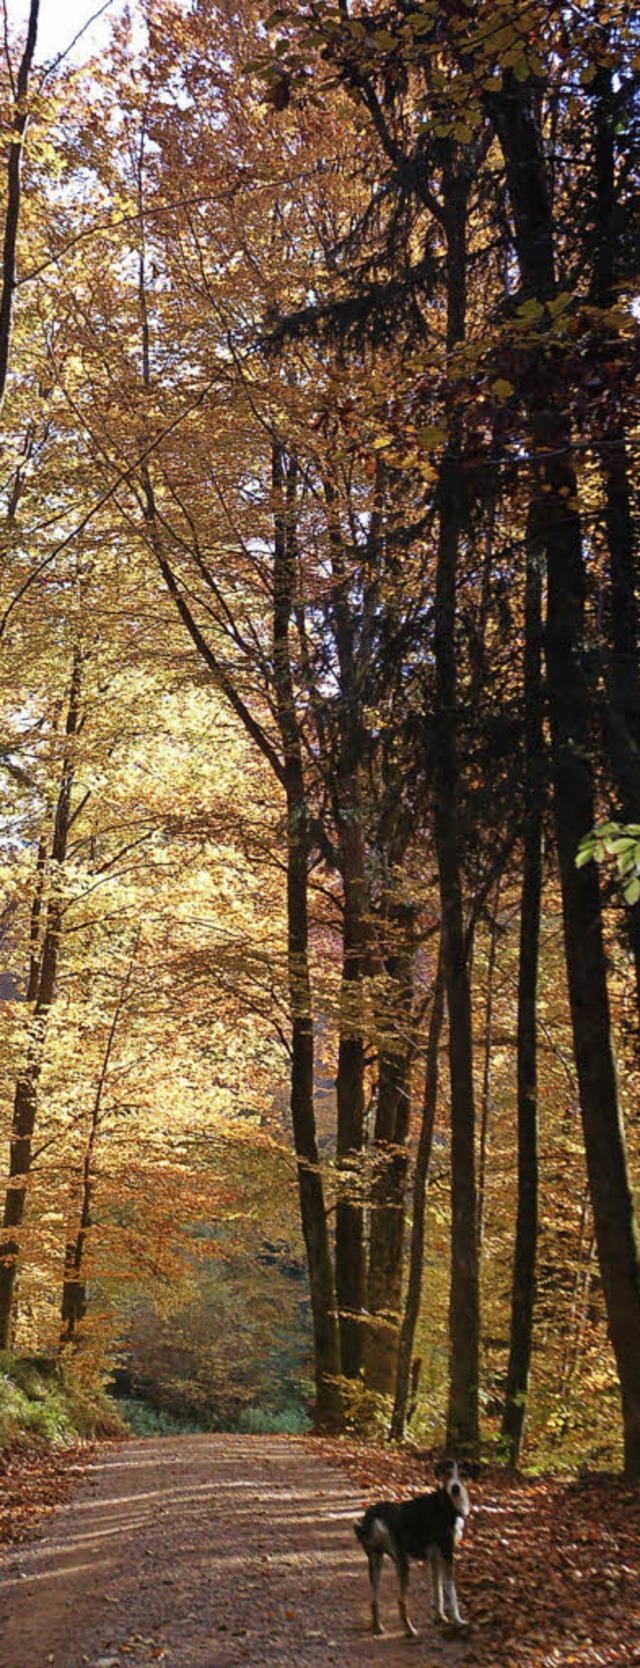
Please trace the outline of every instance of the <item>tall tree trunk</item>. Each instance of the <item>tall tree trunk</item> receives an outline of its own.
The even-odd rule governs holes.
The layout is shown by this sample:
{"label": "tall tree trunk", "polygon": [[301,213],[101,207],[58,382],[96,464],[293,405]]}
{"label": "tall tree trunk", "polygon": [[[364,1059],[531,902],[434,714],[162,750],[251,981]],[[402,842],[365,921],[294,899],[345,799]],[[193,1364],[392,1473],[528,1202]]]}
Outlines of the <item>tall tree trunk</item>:
{"label": "tall tree trunk", "polygon": [[389,914],[391,931],[398,941],[394,953],[385,960],[388,973],[385,1004],[378,1017],[382,1036],[378,1051],[378,1086],[373,1148],[373,1171],[370,1199],[369,1265],[367,1286],[369,1319],[365,1345],[365,1380],[367,1388],[380,1395],[391,1396],[395,1390],[398,1345],[402,1311],[403,1258],[412,1058],[414,1053],[412,1012],[415,947],[414,943],[415,911],[411,905],[392,904]]}
{"label": "tall tree trunk", "polygon": [[481,1256],[484,1235],[486,1200],[486,1181],[491,1093],[491,1060],[493,1045],[493,1022],[495,971],[498,931],[497,923],[500,891],[500,882],[498,882],[491,919],[489,953],[486,978],[486,998],[484,1028],[484,1054],[480,1114],[480,1128],[478,1170],[477,1223],[478,1255]]}
{"label": "tall tree trunk", "polygon": [[[531,393],[529,409],[535,458],[541,485],[545,485],[545,540],[548,584],[546,659],[553,768],[554,810],[562,892],[565,948],[586,1157],[600,1265],[610,1333],[620,1379],[626,1472],[640,1476],[640,1261],[611,1040],[598,878],[595,866],[575,867],[579,842],[593,827],[595,816],[590,699],[583,658],[585,579],[579,512],[571,508],[577,490],[564,394],[549,375],[548,384]],[[536,90],[506,72],[503,94],[489,96],[487,102],[503,151],[514,218],[518,258],[524,286],[540,303],[552,299],[555,292],[553,224]]]}
{"label": "tall tree trunk", "polygon": [[366,1292],[365,1214],[363,1192],[363,1163],[366,1132],[364,1075],[365,1061],[363,982],[367,934],[366,915],[365,836],[362,775],[367,743],[362,716],[362,671],[357,661],[356,622],[349,600],[349,573],[339,516],[339,496],[334,475],[328,470],[323,478],[332,569],[331,609],[340,676],[338,719],[338,757],[332,783],[343,893],[343,956],[336,1087],[337,1099],[336,1157],[337,1183],[335,1251],[336,1287],[339,1314],[342,1369],[346,1377],[357,1378],[362,1368],[364,1351],[363,1322]]}
{"label": "tall tree trunk", "polygon": [[76,1342],[77,1328],[87,1311],[87,1287],[85,1267],[85,1256],[87,1239],[92,1222],[93,1168],[94,1153],[99,1131],[103,1096],[118,1027],[128,995],[140,938],[138,930],[127,970],[123,979],[108,1034],[93,1105],[82,1166],[80,1205],[76,1232],[66,1245],[65,1252],[61,1311],[62,1325],[60,1347]]}
{"label": "tall tree trunk", "polygon": [[441,949],[433,996],[426,1055],[424,1097],[421,1125],[416,1158],[413,1192],[413,1216],[410,1246],[408,1282],[398,1348],[395,1394],[389,1434],[392,1440],[401,1441],[404,1435],[412,1370],[412,1354],[421,1301],[423,1265],[427,1182],[432,1148],[438,1089],[438,1053],[444,1015],[444,983],[442,953]]}
{"label": "tall tree trunk", "polygon": [[[32,1155],[32,1140],[38,1112],[38,1094],[47,1029],[54,996],[59,955],[62,912],[61,875],[66,856],[71,816],[71,799],[75,769],[75,742],[80,724],[82,656],[78,648],[74,654],[68,701],[64,750],[51,849],[51,886],[36,980],[34,971],[33,908],[32,921],[30,987],[34,992],[34,1008],[25,1065],[16,1082],[11,1132],[9,1176],[0,1235],[0,1348],[7,1348],[10,1344],[14,1294],[20,1248],[19,1231],[24,1215]],[[40,913],[43,864],[40,846],[35,885],[34,906]]]}
{"label": "tall tree trunk", "polygon": [[362,1162],[365,1133],[363,971],[365,892],[364,835],[357,783],[354,779],[349,792],[344,783],[341,795],[340,834],[341,866],[344,887],[343,960],[337,1080],[337,1133],[336,1148],[337,1170],[336,1233],[335,1253],[336,1289],[340,1323],[342,1369],[346,1377],[358,1377],[363,1361],[363,1320],[366,1272]]}
{"label": "tall tree trunk", "polygon": [[[454,1452],[474,1455],[478,1449],[479,1329],[479,1291],[476,1224],[475,1123],[470,982],[463,919],[457,777],[456,587],[464,493],[459,426],[455,418],[441,465],[439,487],[439,525],[435,609],[436,710],[435,723],[435,837],[439,876],[444,966],[449,1026],[449,1057],[451,1092],[451,1198],[452,1202],[450,1314],[449,1318],[450,1372],[447,1442]],[[448,300],[447,342],[450,353],[464,336],[466,305],[466,220],[468,180],[451,158],[444,178]]]}
{"label": "tall tree trunk", "polygon": [[527,534],[526,562],[524,680],[525,732],[524,794],[525,799],[518,983],[517,1068],[518,1184],[516,1231],[512,1286],[510,1344],[501,1435],[511,1464],[518,1464],[526,1411],[532,1345],[538,1222],[537,1014],[537,995],[543,848],[543,818],[545,797],[542,674],[542,552],[539,531],[539,507],[532,503]]}
{"label": "tall tree trunk", "polygon": [[[627,822],[640,822],[640,671],[635,529],[630,486],[632,471],[624,429],[618,417],[606,417],[600,448],[600,464],[604,481],[606,530],[609,558],[608,588],[606,596],[610,649],[605,650],[607,697],[605,733],[611,766],[619,794],[622,817]],[[611,66],[602,63],[597,69],[592,88],[594,120],[595,245],[591,297],[596,306],[608,309],[615,304],[620,240],[615,174],[616,154],[616,130],[619,119],[619,95],[614,88]],[[627,911],[635,972],[637,1003],[640,1008],[640,902]]]}
{"label": "tall tree trunk", "polygon": [[341,1358],[336,1296],[315,1122],[314,1089],[314,1041],[309,963],[308,888],[309,829],[301,745],[296,713],[289,643],[295,573],[295,507],[296,473],[294,460],[285,460],[281,447],[274,445],[272,460],[274,511],[274,667],[278,720],[283,747],[287,812],[287,900],[289,988],[292,1036],[291,1114],[297,1163],[302,1226],[308,1262],[315,1355],[316,1395],[316,1422],[320,1428],[334,1428],[341,1422]]}
{"label": "tall tree trunk", "polygon": [[29,116],[28,103],[29,80],[36,46],[40,0],[31,0],[25,44],[14,89],[13,115],[11,139],[8,149],[6,198],[2,261],[2,280],[0,290],[0,412],[3,406],[10,360],[14,300],[16,284],[16,257],[21,205],[21,173],[24,144]]}

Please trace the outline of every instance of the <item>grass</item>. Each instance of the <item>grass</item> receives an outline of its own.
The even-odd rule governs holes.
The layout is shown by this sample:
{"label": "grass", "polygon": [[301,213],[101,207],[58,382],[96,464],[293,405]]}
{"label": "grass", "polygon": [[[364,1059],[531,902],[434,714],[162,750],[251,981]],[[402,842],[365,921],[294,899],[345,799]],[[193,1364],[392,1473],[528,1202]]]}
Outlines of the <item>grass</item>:
{"label": "grass", "polygon": [[144,1400],[136,1398],[119,1398],[116,1405],[119,1412],[133,1435],[140,1437],[180,1435],[224,1428],[229,1431],[250,1435],[272,1434],[295,1435],[308,1433],[312,1428],[312,1422],[304,1407],[296,1402],[277,1410],[266,1407],[250,1406],[242,1411],[234,1423],[224,1425],[187,1415],[183,1416],[156,1409]]}

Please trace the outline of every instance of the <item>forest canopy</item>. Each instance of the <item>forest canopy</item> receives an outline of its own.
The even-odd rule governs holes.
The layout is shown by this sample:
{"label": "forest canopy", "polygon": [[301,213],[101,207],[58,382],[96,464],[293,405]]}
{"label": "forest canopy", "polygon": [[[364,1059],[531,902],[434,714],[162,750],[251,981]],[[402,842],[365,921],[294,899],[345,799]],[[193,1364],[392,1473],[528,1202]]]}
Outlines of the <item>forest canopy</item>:
{"label": "forest canopy", "polygon": [[640,24],[627,0],[556,5],[546,0],[313,0],[272,10],[254,0],[148,0],[112,19],[100,52],[41,57],[35,1],[1,58],[3,247],[0,300],[0,767],[4,789],[2,868],[0,1350],[58,1358],[82,1376],[118,1375],[160,1409],[221,1425],[277,1420],[389,1433],[531,1464],[615,1463],[640,1474],[640,1254],[636,1229],[640,972],[640,679],[637,588]]}

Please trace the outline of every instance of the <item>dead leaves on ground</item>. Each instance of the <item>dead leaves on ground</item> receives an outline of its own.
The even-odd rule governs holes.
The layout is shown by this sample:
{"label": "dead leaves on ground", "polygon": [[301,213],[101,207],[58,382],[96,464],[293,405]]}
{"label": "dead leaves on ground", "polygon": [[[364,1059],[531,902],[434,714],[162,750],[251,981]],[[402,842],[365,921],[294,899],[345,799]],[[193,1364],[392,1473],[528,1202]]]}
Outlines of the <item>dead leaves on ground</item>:
{"label": "dead leaves on ground", "polygon": [[[459,1589],[463,1609],[473,1624],[463,1659],[472,1668],[635,1668],[640,1664],[640,1485],[628,1485],[617,1475],[597,1475],[575,1480],[552,1478],[526,1480],[496,1468],[487,1468],[472,1488],[472,1510],[459,1556]],[[433,1487],[433,1466],[409,1451],[379,1451],[350,1441],[309,1439],[327,1462],[342,1467],[362,1490],[363,1505],[382,1495],[392,1496]]]}
{"label": "dead leaves on ground", "polygon": [[44,1517],[69,1498],[72,1489],[85,1471],[95,1450],[93,1445],[85,1443],[62,1449],[53,1448],[45,1443],[32,1439],[14,1444],[11,1449],[0,1455],[0,1546],[24,1541],[31,1536]]}

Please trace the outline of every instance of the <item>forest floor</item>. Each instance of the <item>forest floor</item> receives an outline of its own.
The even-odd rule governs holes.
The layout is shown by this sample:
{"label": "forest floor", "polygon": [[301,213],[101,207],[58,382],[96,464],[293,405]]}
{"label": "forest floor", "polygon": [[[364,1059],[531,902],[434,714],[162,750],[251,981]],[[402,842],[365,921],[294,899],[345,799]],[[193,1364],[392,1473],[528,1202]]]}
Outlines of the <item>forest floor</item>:
{"label": "forest floor", "polygon": [[0,1481],[12,1510],[14,1542],[0,1554],[0,1668],[243,1668],[458,1668],[609,1668],[640,1663],[640,1490],[602,1476],[571,1482],[539,1479],[529,1483],[489,1470],[472,1489],[472,1509],[458,1561],[457,1584],[461,1608],[471,1624],[463,1633],[436,1627],[432,1619],[429,1572],[413,1566],[410,1611],[420,1631],[417,1641],[406,1641],[400,1630],[392,1569],[383,1574],[382,1611],[388,1631],[379,1640],[370,1633],[367,1566],[352,1531],[353,1519],[370,1499],[432,1486],[430,1474],[414,1456],[307,1438],[198,1435],[100,1446],[85,1464],[72,1460],[72,1498],[51,1510],[64,1485],[61,1469],[40,1466],[47,1518],[43,1533],[34,1531],[32,1513],[16,1503],[37,1485],[33,1462],[19,1457]]}

